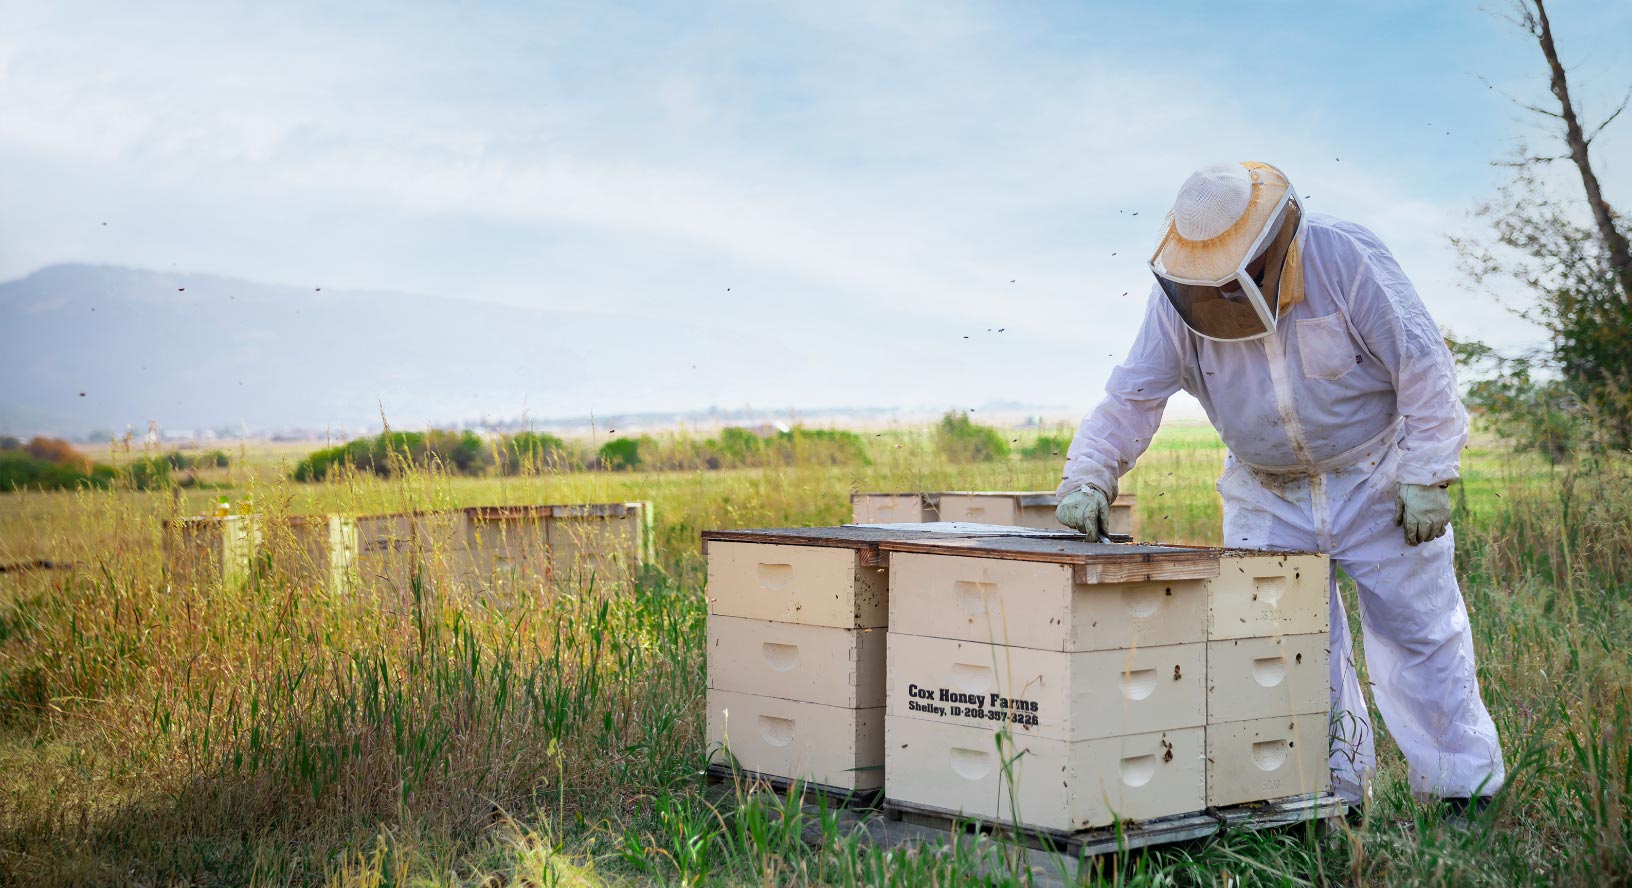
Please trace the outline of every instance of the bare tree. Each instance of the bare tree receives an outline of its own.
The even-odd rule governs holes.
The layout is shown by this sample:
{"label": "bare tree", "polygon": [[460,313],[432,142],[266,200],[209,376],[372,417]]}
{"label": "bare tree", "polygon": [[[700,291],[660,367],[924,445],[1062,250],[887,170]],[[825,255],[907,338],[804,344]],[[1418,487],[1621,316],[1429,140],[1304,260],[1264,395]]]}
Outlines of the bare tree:
{"label": "bare tree", "polygon": [[1632,251],[1627,238],[1617,227],[1615,213],[1604,197],[1590,161],[1589,150],[1594,139],[1624,111],[1632,97],[1632,91],[1589,135],[1584,132],[1569,92],[1566,70],[1560,60],[1543,0],[1518,0],[1516,22],[1537,41],[1549,66],[1551,90],[1561,108],[1557,112],[1531,105],[1524,105],[1527,109],[1562,121],[1569,158],[1579,170],[1590,208],[1624,301],[1632,301]]}

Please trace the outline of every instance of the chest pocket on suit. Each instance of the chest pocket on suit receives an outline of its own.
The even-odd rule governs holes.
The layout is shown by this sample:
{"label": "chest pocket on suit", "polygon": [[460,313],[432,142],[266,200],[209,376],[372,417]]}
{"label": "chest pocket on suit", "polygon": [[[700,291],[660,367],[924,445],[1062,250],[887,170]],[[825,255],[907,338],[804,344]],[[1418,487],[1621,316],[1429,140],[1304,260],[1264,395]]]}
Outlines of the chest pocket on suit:
{"label": "chest pocket on suit", "polygon": [[1296,321],[1300,356],[1305,376],[1312,379],[1337,380],[1351,372],[1363,359],[1361,350],[1349,334],[1347,325],[1341,313],[1337,312],[1326,316]]}

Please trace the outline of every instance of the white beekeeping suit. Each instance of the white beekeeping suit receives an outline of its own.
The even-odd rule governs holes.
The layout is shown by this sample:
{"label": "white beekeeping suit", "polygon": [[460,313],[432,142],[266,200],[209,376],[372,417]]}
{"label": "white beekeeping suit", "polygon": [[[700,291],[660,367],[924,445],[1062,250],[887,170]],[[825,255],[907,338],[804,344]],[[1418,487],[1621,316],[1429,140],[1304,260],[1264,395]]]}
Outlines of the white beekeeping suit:
{"label": "white beekeeping suit", "polygon": [[[1224,502],[1224,543],[1229,547],[1325,551],[1357,584],[1367,663],[1378,707],[1408,761],[1411,790],[1420,797],[1463,798],[1493,794],[1505,777],[1496,730],[1479,694],[1471,632],[1453,567],[1454,534],[1411,545],[1396,523],[1397,485],[1437,486],[1456,480],[1468,422],[1458,396],[1451,356],[1419,297],[1388,249],[1366,228],[1330,217],[1306,216],[1300,230],[1302,301],[1281,295],[1267,330],[1229,342],[1196,334],[1177,307],[1171,283],[1153,288],[1141,330],[1127,358],[1111,375],[1103,402],[1084,420],[1069,450],[1060,496],[1091,488],[1114,500],[1118,481],[1149,445],[1169,396],[1182,389],[1198,398],[1230,451],[1218,487]],[[1356,675],[1348,623],[1334,576],[1330,593],[1334,786],[1349,801],[1360,800],[1375,764],[1372,732]]]}

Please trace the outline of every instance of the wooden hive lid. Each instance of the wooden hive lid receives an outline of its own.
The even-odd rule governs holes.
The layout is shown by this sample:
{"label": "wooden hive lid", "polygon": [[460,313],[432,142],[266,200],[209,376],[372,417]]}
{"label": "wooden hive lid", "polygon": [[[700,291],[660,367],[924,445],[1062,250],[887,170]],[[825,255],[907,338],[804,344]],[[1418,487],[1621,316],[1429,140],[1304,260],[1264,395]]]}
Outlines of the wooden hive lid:
{"label": "wooden hive lid", "polygon": [[705,548],[709,542],[732,542],[803,546],[849,548],[857,550],[866,565],[881,566],[880,546],[891,541],[971,539],[986,537],[1009,536],[1045,539],[1065,539],[1076,535],[1069,532],[1020,527],[943,522],[897,524],[856,524],[818,527],[711,530],[701,533]]}
{"label": "wooden hive lid", "polygon": [[1143,544],[1090,542],[1076,533],[1049,537],[1015,536],[975,538],[918,538],[886,541],[880,544],[880,551],[958,556],[1062,564],[1072,566],[1075,581],[1081,583],[1115,583],[1212,578],[1220,573],[1219,560],[1225,550],[1203,547],[1173,546]]}

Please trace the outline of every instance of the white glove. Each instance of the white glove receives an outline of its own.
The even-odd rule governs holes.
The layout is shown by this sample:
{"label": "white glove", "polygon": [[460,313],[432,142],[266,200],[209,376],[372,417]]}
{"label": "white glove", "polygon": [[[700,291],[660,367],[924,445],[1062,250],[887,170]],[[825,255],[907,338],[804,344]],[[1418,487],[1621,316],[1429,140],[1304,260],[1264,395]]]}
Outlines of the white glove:
{"label": "white glove", "polygon": [[1452,509],[1446,485],[1421,485],[1401,483],[1398,487],[1397,493],[1395,525],[1403,527],[1405,541],[1412,546],[1431,541],[1444,535],[1452,517]]}
{"label": "white glove", "polygon": [[1056,511],[1056,518],[1061,524],[1081,532],[1096,540],[1109,530],[1109,501],[1107,495],[1090,485],[1061,499]]}

